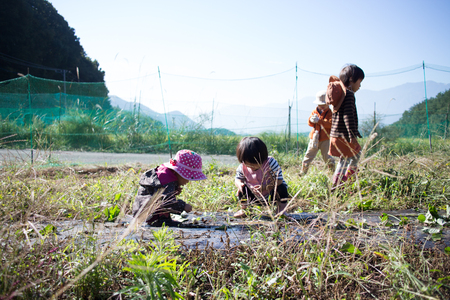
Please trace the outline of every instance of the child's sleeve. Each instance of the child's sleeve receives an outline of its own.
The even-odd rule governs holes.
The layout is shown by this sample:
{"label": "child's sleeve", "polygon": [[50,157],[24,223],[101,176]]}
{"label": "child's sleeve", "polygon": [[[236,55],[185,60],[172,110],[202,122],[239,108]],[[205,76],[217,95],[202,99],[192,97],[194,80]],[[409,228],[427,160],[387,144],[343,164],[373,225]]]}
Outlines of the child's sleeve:
{"label": "child's sleeve", "polygon": [[242,180],[240,181],[245,181],[245,177],[243,173],[243,168],[241,163],[237,168],[236,173],[235,179]]}
{"label": "child's sleeve", "polygon": [[344,109],[343,111],[344,115],[343,117],[346,128],[349,135],[348,138],[350,139],[358,137],[362,137],[361,136],[358,130],[358,121],[356,113],[356,109],[355,98],[353,93],[347,93],[346,98],[348,98],[349,99],[345,99],[343,104],[345,104]]}
{"label": "child's sleeve", "polygon": [[321,127],[322,128],[326,130],[331,130],[332,124],[332,113],[330,109],[328,110],[327,110],[323,117],[323,118],[320,119],[319,123]]}
{"label": "child's sleeve", "polygon": [[178,185],[177,182],[170,182],[163,186],[164,190],[162,192],[162,196],[165,201],[176,201],[176,193]]}
{"label": "child's sleeve", "polygon": [[284,181],[283,174],[282,175],[282,170],[277,161],[275,158],[271,157],[269,161],[269,166],[272,173],[277,178],[275,179],[280,180]]}
{"label": "child's sleeve", "polygon": [[314,109],[308,118],[308,121],[307,122],[310,127],[315,127],[316,124],[311,122],[310,121],[311,117],[316,113],[316,109],[315,111]]}

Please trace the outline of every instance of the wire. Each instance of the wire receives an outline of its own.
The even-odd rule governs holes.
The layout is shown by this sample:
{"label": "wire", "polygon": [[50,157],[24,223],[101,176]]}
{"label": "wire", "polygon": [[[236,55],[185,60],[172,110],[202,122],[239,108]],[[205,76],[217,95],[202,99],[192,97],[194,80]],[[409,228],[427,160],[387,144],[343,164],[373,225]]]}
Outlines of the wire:
{"label": "wire", "polygon": [[327,77],[331,75],[329,74],[327,74],[315,72],[306,70],[299,68],[298,69],[298,70],[308,73],[317,75],[326,76],[327,76]]}
{"label": "wire", "polygon": [[20,65],[28,67],[43,69],[47,70],[58,71],[65,71],[62,69],[53,68],[36,64],[31,62],[16,58],[0,52],[0,58],[1,58],[6,61],[7,61]]}
{"label": "wire", "polygon": [[433,69],[434,70],[446,72],[450,72],[450,67],[443,66],[431,64],[425,64],[425,68]]}
{"label": "wire", "polygon": [[423,64],[417,64],[415,65],[403,68],[390,71],[387,71],[375,73],[371,73],[366,75],[368,77],[376,77],[387,76],[405,73],[418,69],[423,67]]}
{"label": "wire", "polygon": [[294,66],[293,68],[277,73],[263,76],[250,78],[232,79],[223,79],[207,78],[190,76],[173,74],[166,73],[162,73],[162,74],[170,76],[180,77],[187,78],[204,80],[217,81],[241,81],[254,80],[266,78],[275,76],[283,74],[291,71],[295,69]]}
{"label": "wire", "polygon": [[116,82],[121,82],[126,81],[135,80],[148,77],[158,75],[158,73],[153,73],[149,74],[137,77],[125,79],[115,80],[108,80],[109,83]]}

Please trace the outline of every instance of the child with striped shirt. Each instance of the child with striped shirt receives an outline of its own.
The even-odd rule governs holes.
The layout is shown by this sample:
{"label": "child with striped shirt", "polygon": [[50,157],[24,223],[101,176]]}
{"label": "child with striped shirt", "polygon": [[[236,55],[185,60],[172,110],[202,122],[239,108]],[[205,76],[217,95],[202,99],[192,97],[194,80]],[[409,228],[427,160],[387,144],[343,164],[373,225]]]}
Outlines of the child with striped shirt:
{"label": "child with striped shirt", "polygon": [[245,137],[239,143],[236,150],[237,157],[240,164],[236,171],[235,184],[238,189],[238,198],[241,203],[241,209],[233,215],[237,218],[244,217],[246,214],[244,210],[251,204],[256,203],[264,205],[268,205],[268,200],[275,200],[277,203],[277,213],[283,212],[287,205],[287,199],[289,196],[287,189],[287,185],[283,178],[282,171],[277,161],[272,157],[268,156],[268,151],[264,142],[260,139],[256,137]]}

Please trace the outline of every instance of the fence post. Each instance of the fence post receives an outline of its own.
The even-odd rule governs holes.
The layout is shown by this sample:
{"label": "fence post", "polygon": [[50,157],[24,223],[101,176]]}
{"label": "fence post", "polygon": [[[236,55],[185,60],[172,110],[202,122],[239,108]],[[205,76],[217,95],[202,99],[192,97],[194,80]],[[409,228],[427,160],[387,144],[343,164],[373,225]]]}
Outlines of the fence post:
{"label": "fence post", "polygon": [[28,73],[25,77],[27,81],[27,89],[29,105],[29,117],[30,115],[29,122],[30,138],[31,156],[31,164],[33,164],[33,142],[32,123],[33,120],[32,115],[31,94],[30,82],[29,78],[30,76]]}
{"label": "fence post", "polygon": [[430,150],[432,153],[432,147],[431,136],[429,120],[428,112],[427,99],[426,83],[425,70],[425,64],[423,60],[423,66],[424,80],[425,98],[426,107],[427,123],[428,130],[429,142]]}
{"label": "fence post", "polygon": [[448,117],[449,113],[450,103],[447,108],[446,120],[445,124],[444,139],[445,140],[447,135],[448,125],[449,125],[449,121]]}
{"label": "fence post", "polygon": [[169,152],[170,158],[172,158],[172,151],[170,137],[169,130],[168,126],[167,117],[164,100],[162,84],[161,79],[160,70],[158,65],[158,72],[160,84],[162,99],[163,103],[164,111],[166,126],[167,134],[168,138]]}
{"label": "fence post", "polygon": [[299,133],[298,126],[299,122],[298,117],[298,89],[297,84],[298,80],[297,69],[297,61],[296,63],[296,82],[295,86],[296,96],[296,108],[297,126],[297,142],[296,140],[297,148],[297,156],[299,156]]}
{"label": "fence post", "polygon": [[288,103],[289,107],[289,121],[288,136],[288,142],[290,145],[291,131],[291,112],[292,104],[290,103],[290,99]]}

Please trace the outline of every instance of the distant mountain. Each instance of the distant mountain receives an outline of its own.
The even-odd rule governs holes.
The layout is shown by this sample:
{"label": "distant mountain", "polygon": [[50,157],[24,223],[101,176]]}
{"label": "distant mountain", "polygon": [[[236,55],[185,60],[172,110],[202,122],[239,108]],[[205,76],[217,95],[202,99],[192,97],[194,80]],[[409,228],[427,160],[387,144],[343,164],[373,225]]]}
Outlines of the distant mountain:
{"label": "distant mountain", "polygon": [[[230,105],[220,104],[214,111],[214,127],[219,127],[226,128],[240,134],[255,134],[266,131],[283,132],[288,132],[289,112],[289,104],[287,102],[269,104],[264,106]],[[403,112],[418,103],[425,99],[424,85],[422,81],[415,83],[408,83],[395,87],[379,91],[365,90],[364,89],[356,93],[358,116],[361,122],[369,118],[373,118],[375,102],[376,108],[377,116],[381,117],[384,125],[392,124],[401,118]],[[291,134],[297,133],[297,126],[299,133],[309,132],[312,128],[307,125],[307,120],[316,105],[312,103],[315,98],[310,96],[299,99],[298,104],[299,108],[297,112],[297,103],[291,103]],[[434,97],[440,92],[444,92],[450,88],[450,84],[445,84],[427,81],[427,95],[428,99]]]}
{"label": "distant mountain", "polygon": [[[213,127],[230,130],[237,134],[256,134],[267,131],[278,132],[289,132],[289,103],[285,101],[280,103],[273,103],[262,106],[236,105],[230,105],[218,103],[213,112]],[[422,81],[414,83],[408,83],[395,87],[378,91],[366,90],[362,89],[356,93],[358,115],[360,122],[373,117],[375,102],[377,115],[381,117],[383,125],[389,125],[400,119],[404,111],[425,99],[424,85]],[[307,120],[316,105],[312,103],[316,97],[308,96],[298,100],[298,111],[296,102],[291,103],[291,133],[293,137],[297,133],[297,127],[299,133],[309,132],[312,128],[307,125]],[[450,84],[437,83],[432,81],[427,81],[427,99],[434,97],[440,92],[444,92],[450,88]],[[182,113],[176,111],[168,113],[168,121],[178,126],[185,124],[197,124]],[[115,96],[111,96],[111,105],[132,111],[134,103],[125,101]],[[164,115],[151,110],[141,104],[141,112],[145,113],[155,119],[165,123]]]}
{"label": "distant mountain", "polygon": [[[126,111],[140,110],[140,113],[147,115],[153,119],[162,122],[165,126],[166,120],[164,115],[154,111],[146,106],[142,104],[136,103],[136,108],[134,107],[135,103],[124,100],[119,97],[113,95],[109,97],[111,104],[111,106],[119,108]],[[183,128],[194,128],[199,126],[198,124],[182,113],[178,111],[172,111],[167,113],[167,120],[169,128]]]}
{"label": "distant mountain", "polygon": [[[364,90],[364,89],[356,93],[357,105],[358,113],[362,118],[370,116],[373,116],[374,107],[376,103],[376,112],[382,116],[382,122],[386,125],[394,123],[400,119],[404,111],[409,109],[414,105],[425,100],[425,90],[423,82],[418,82],[416,83],[408,83],[395,87],[379,91]],[[432,81],[427,81],[426,87],[428,99],[434,97],[439,93],[450,89],[450,84],[439,83]]]}

